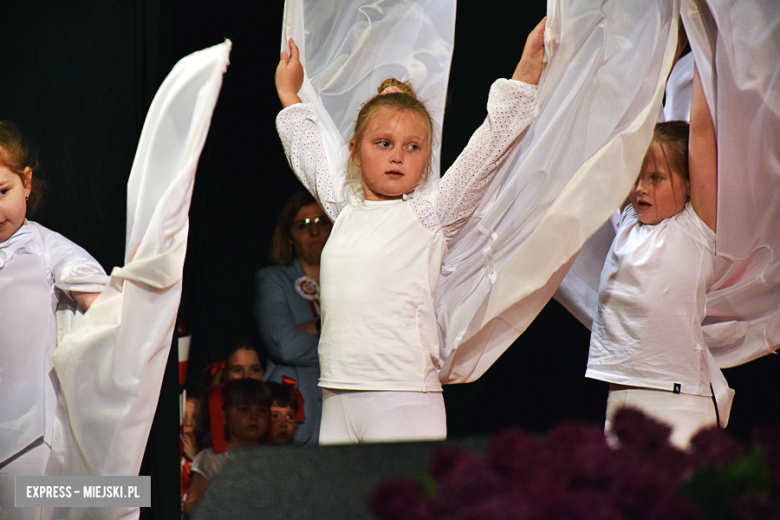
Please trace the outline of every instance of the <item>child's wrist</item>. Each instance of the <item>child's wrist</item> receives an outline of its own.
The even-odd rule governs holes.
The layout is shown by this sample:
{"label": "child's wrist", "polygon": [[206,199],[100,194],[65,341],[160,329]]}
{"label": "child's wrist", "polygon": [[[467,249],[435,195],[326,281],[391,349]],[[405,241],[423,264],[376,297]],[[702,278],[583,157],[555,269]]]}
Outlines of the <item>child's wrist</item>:
{"label": "child's wrist", "polygon": [[511,79],[524,82],[533,85],[537,85],[541,76],[541,67],[534,64],[530,64],[526,65],[521,63],[514,72]]}
{"label": "child's wrist", "polygon": [[284,108],[286,108],[294,104],[297,104],[302,102],[300,98],[297,94],[291,93],[279,93],[279,98]]}

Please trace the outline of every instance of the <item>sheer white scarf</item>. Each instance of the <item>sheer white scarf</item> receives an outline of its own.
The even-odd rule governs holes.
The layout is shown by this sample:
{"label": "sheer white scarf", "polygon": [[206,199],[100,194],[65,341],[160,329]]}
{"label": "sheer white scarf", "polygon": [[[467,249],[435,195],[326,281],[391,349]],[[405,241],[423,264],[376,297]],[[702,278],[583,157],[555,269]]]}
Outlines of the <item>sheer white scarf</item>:
{"label": "sheer white scarf", "polygon": [[[108,284],[89,309],[62,338],[54,355],[54,364],[60,387],[51,457],[45,474],[68,476],[137,475],[156,408],[180,299],[182,274],[188,233],[188,213],[197,164],[210,124],[212,114],[227,66],[231,43],[227,42],[193,54],[181,60],[162,84],[150,107],[128,182],[127,232],[125,266],[113,270]],[[138,508],[61,508],[44,510],[44,518],[138,518]]]}

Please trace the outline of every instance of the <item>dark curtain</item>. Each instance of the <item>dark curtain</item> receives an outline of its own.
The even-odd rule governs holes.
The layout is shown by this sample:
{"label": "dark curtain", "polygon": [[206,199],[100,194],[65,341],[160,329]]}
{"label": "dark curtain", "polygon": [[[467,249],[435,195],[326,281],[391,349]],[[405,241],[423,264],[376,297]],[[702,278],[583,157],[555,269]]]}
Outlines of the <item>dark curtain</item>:
{"label": "dark curtain", "polygon": [[35,143],[43,167],[40,175],[50,186],[42,211],[32,218],[86,247],[107,270],[123,263],[125,218],[126,183],[147,109],[158,86],[173,64],[169,41],[170,9],[167,0],[105,1],[76,0],[72,1],[36,0],[30,2],[9,2],[2,9],[4,62],[3,79],[0,83],[0,118],[15,121]]}

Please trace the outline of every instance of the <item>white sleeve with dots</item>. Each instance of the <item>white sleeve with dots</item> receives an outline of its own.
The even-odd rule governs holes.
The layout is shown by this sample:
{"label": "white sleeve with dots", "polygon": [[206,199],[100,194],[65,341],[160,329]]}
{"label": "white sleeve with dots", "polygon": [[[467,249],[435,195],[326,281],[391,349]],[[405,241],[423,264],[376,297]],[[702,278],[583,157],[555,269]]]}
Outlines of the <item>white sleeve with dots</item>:
{"label": "white sleeve with dots", "polygon": [[489,186],[495,172],[521,133],[530,125],[537,113],[537,87],[523,82],[504,79],[498,79],[491,88],[488,103],[488,115],[485,121],[473,135],[466,147],[440,181],[437,197],[437,211],[444,235],[449,239],[458,231],[480,203]]}
{"label": "white sleeve with dots", "polygon": [[292,169],[304,186],[315,198],[331,220],[335,220],[338,214],[338,210],[334,195],[331,172],[324,144],[313,105],[309,103],[297,103],[286,108],[279,113],[276,119],[277,130],[290,165]]}

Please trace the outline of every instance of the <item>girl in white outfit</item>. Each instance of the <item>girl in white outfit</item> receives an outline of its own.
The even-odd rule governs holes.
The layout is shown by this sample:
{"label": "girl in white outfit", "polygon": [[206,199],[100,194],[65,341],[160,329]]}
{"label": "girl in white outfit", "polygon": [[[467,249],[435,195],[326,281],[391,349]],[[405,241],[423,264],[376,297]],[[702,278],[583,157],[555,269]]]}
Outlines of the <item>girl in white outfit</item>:
{"label": "girl in white outfit", "polygon": [[717,425],[718,421],[711,385],[720,375],[705,344],[701,326],[705,313],[705,295],[713,280],[717,205],[717,167],[715,133],[699,77],[695,74],[689,130],[685,122],[662,123],[657,126],[638,178],[629,195],[630,203],[623,210],[618,230],[601,274],[598,312],[593,327],[586,376],[611,383],[606,415],[606,433],[613,443],[612,422],[615,413],[622,405],[637,407],[672,427],[671,442],[684,448],[700,427]]}
{"label": "girl in white outfit", "polygon": [[[347,195],[334,198],[334,177],[341,173],[328,171],[325,147],[313,108],[297,97],[304,77],[296,45],[290,40],[290,54],[283,53],[276,74],[277,91],[284,108],[277,118],[277,127],[292,168],[335,223],[321,260],[321,289],[322,327],[319,348],[323,410],[320,444],[445,439],[446,418],[437,369],[439,354],[438,327],[433,305],[444,250],[477,207],[497,167],[536,114],[536,87],[542,71],[544,21],[529,35],[520,61],[511,80],[497,80],[492,87],[488,103],[488,118],[447,173],[439,180],[429,180],[433,133],[431,117],[410,86],[393,79],[382,82],[377,95],[364,104],[357,118],[347,167]],[[322,203],[342,199],[341,205]]]}
{"label": "girl in white outfit", "polygon": [[59,234],[25,218],[27,213],[39,199],[38,185],[34,180],[35,160],[15,126],[7,122],[0,122],[0,359],[0,393],[3,397],[0,407],[0,518],[27,519],[40,518],[41,508],[14,508],[14,477],[18,475],[43,476],[50,454],[52,430],[56,405],[56,379],[51,358],[57,346],[57,326],[55,313],[62,300],[77,303],[80,309],[86,310],[108,280],[101,266],[84,250]]}

